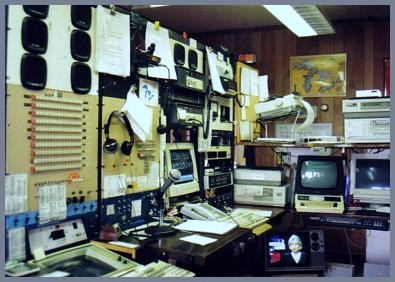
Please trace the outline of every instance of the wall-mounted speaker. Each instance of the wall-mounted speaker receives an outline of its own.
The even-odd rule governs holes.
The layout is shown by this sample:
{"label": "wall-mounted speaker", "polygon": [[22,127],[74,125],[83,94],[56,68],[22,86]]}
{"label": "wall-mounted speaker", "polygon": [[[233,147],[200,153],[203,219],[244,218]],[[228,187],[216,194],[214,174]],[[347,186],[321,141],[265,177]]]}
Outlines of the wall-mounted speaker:
{"label": "wall-mounted speaker", "polygon": [[90,91],[91,87],[92,80],[92,76],[90,67],[87,64],[79,62],[74,62],[71,67],[71,84],[73,92],[79,94],[86,94]]}
{"label": "wall-mounted speaker", "polygon": [[70,44],[71,54],[74,59],[78,61],[86,62],[89,61],[91,54],[91,39],[89,34],[84,31],[80,30],[73,30],[71,34],[71,40]]}
{"label": "wall-mounted speaker", "polygon": [[185,49],[181,44],[175,43],[174,46],[174,62],[178,65],[179,65],[183,66],[185,62]]}
{"label": "wall-mounted speaker", "polygon": [[49,7],[49,5],[23,5],[23,10],[24,8],[25,13],[33,17],[41,19],[45,19],[48,15]]}
{"label": "wall-mounted speaker", "polygon": [[42,54],[46,52],[48,43],[48,28],[45,22],[35,18],[29,17],[24,17],[22,24],[22,30],[21,34],[22,38],[22,43],[23,47],[26,51],[31,52],[37,54]]}
{"label": "wall-mounted speaker", "polygon": [[198,65],[198,56],[197,52],[191,49],[188,52],[188,64],[190,69],[195,70],[197,69]]}
{"label": "wall-mounted speaker", "polygon": [[74,27],[84,30],[88,30],[90,29],[92,17],[91,6],[87,5],[75,5],[71,6],[71,20]]}
{"label": "wall-mounted speaker", "polygon": [[22,56],[20,73],[21,77],[21,82],[24,87],[29,89],[38,90],[44,89],[46,84],[47,76],[47,64],[44,58],[38,55],[34,54],[27,53]]}

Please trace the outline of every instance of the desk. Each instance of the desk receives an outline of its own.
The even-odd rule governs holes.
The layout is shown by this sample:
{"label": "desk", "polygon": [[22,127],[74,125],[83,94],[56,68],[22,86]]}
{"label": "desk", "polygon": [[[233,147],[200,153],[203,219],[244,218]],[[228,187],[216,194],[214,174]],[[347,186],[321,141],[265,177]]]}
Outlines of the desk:
{"label": "desk", "polygon": [[203,235],[205,236],[218,239],[216,242],[203,246],[180,240],[179,238],[190,235],[192,234],[180,231],[173,235],[162,237],[156,242],[151,243],[147,247],[155,251],[163,259],[173,259],[204,266],[209,259],[224,248],[231,244],[247,238],[251,235],[251,231],[249,229],[237,227],[225,235],[205,234]]}
{"label": "desk", "polygon": [[206,234],[202,235],[205,236],[218,239],[218,240],[210,244],[203,246],[180,240],[179,238],[182,237],[191,235],[192,234],[180,231],[173,235],[161,237],[158,241],[149,244],[144,247],[148,249],[156,259],[160,259],[164,261],[176,261],[178,266],[194,272],[198,276],[221,276],[226,275],[223,269],[220,268],[226,267],[229,273],[236,270],[232,266],[226,263],[227,260],[231,261],[235,257],[234,252],[239,243],[248,241],[252,236],[251,230],[249,229],[237,227],[225,235]]}

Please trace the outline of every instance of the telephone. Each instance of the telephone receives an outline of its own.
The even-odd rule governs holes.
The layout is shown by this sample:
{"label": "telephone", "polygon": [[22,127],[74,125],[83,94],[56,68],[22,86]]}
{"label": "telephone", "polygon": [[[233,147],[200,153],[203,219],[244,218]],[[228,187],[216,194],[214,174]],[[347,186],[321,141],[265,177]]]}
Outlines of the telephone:
{"label": "telephone", "polygon": [[199,203],[193,204],[189,203],[185,203],[181,209],[181,213],[190,218],[200,220],[215,220],[224,217],[228,216],[227,215],[226,213],[212,206],[207,203]]}

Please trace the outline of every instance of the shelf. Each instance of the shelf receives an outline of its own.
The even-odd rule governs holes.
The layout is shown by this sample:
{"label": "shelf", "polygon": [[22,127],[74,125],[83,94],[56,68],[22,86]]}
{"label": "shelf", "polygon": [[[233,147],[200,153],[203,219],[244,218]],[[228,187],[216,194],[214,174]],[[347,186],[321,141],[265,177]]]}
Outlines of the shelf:
{"label": "shelf", "polygon": [[280,147],[301,148],[324,147],[333,148],[371,148],[390,149],[390,143],[334,143],[284,143],[264,142],[242,142],[236,145],[252,146],[259,147],[261,146],[264,147]]}

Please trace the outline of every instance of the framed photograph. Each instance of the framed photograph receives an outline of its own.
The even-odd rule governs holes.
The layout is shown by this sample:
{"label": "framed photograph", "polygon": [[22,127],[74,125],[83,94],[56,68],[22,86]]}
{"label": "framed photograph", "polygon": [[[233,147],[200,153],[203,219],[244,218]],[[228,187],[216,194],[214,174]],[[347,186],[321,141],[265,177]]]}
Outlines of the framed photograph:
{"label": "framed photograph", "polygon": [[305,97],[342,97],[346,96],[346,53],[340,54],[332,54],[303,56],[296,56],[290,57],[290,91],[295,92]]}

